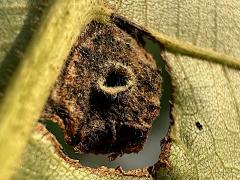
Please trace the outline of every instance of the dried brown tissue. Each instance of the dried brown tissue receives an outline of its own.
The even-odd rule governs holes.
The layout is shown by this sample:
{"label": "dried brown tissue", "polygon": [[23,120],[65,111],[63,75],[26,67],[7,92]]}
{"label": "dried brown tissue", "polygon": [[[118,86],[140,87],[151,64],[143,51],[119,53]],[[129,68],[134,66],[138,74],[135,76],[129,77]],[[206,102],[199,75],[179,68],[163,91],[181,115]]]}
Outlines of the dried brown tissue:
{"label": "dried brown tissue", "polygon": [[143,147],[154,120],[159,113],[160,105],[159,99],[161,92],[161,78],[160,71],[156,66],[155,61],[151,55],[143,49],[143,41],[137,31],[132,30],[127,32],[121,21],[117,21],[114,17],[112,23],[103,24],[95,21],[89,24],[84,33],[80,35],[78,39],[72,48],[64,66],[52,90],[40,119],[50,120],[58,123],[63,130],[66,142],[73,147],[76,151],[84,153],[109,154],[112,159],[125,153],[139,152]]}

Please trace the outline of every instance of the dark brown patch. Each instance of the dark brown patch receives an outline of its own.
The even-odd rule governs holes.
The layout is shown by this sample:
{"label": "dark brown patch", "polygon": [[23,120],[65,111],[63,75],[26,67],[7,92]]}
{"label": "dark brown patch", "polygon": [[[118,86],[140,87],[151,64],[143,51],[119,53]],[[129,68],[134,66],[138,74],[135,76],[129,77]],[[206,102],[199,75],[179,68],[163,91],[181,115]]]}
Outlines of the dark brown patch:
{"label": "dark brown patch", "polygon": [[200,122],[196,122],[195,124],[198,129],[201,130],[203,129],[203,127],[201,123]]}
{"label": "dark brown patch", "polygon": [[169,135],[165,137],[161,142],[161,152],[159,160],[159,164],[161,168],[165,168],[169,169],[171,167],[169,163],[169,159],[170,153],[171,143],[172,141]]}
{"label": "dark brown patch", "polygon": [[142,47],[132,36],[113,24],[104,24],[93,22],[87,26],[85,31],[79,38],[73,47],[70,53],[66,63],[52,91],[41,117],[55,121],[63,121],[58,124],[64,124],[65,138],[68,144],[73,146],[75,150],[82,152],[101,153],[107,154],[111,153],[113,157],[126,153],[137,152],[141,150],[151,128],[153,121],[159,112],[160,106],[159,98],[161,91],[161,79],[160,72],[156,67],[154,59]]}

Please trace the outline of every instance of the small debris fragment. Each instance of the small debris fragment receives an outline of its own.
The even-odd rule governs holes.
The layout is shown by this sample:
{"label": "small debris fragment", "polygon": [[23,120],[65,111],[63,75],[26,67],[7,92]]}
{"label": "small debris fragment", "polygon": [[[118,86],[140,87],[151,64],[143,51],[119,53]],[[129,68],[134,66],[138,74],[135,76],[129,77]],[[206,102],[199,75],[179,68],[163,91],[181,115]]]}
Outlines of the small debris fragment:
{"label": "small debris fragment", "polygon": [[203,128],[202,124],[199,123],[201,122],[196,122],[196,127],[200,130],[204,129]]}

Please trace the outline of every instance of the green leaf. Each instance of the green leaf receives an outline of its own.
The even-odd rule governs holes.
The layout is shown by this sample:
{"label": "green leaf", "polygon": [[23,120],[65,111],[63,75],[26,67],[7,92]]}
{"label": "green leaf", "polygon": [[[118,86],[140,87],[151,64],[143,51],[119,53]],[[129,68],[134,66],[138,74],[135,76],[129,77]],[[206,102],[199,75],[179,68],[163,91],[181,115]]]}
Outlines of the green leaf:
{"label": "green leaf", "polygon": [[109,5],[114,6],[119,14],[126,16],[129,20],[141,25],[149,30],[157,40],[165,46],[167,50],[161,53],[168,66],[173,90],[172,106],[171,110],[173,121],[166,141],[163,145],[162,152],[160,159],[156,166],[158,170],[158,178],[175,179],[240,179],[240,126],[240,75],[239,68],[235,69],[228,65],[234,64],[239,67],[240,45],[240,1],[235,0],[229,1],[212,1],[204,0],[200,1],[190,0],[192,1],[152,0],[140,1],[134,0],[126,1],[108,0]]}
{"label": "green leaf", "polygon": [[[163,146],[159,161],[156,165],[158,179],[239,179],[240,171],[240,99],[239,65],[240,43],[240,2],[236,0],[219,2],[206,0],[196,1],[148,0],[144,1],[132,0],[127,1],[105,0],[111,7],[115,7],[117,12],[147,29],[156,39],[165,46],[162,55],[168,66],[173,88],[172,111],[173,123]],[[32,1],[19,0],[15,1],[0,0],[2,26],[0,30],[1,39],[0,48],[0,87],[4,95],[0,102],[0,160],[1,164],[0,169],[1,179],[8,179],[13,172],[13,168],[17,166],[20,154],[24,151],[21,166],[16,169],[14,179],[38,179],[48,178],[53,179],[62,178],[61,172],[66,172],[65,179],[114,178],[118,179],[135,178],[150,178],[144,169],[127,174],[119,170],[107,169],[95,170],[81,166],[63,155],[55,139],[41,127],[34,131],[25,150],[24,149],[34,123],[38,118],[51,86],[54,82],[68,52],[75,39],[84,28],[86,24],[94,18],[101,17],[104,10],[107,15],[109,11],[91,0],[81,1],[54,1],[49,10],[44,15],[39,27],[33,33],[27,28],[35,26],[35,22],[31,24],[32,16],[40,17],[41,11],[35,9],[36,5],[31,7]],[[9,63],[13,76],[9,82],[5,81],[8,68]],[[14,62],[20,65],[15,70]],[[99,172],[104,172],[102,177]]]}

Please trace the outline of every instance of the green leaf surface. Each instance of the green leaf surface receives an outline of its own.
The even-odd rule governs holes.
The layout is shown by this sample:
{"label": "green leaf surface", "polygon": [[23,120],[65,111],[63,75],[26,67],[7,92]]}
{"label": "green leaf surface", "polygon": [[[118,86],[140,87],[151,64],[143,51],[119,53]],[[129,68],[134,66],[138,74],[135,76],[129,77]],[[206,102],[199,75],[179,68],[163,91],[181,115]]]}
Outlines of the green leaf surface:
{"label": "green leaf surface", "polygon": [[13,1],[1,0],[0,7],[1,11],[0,12],[0,22],[1,26],[0,29],[1,38],[0,45],[0,62],[2,62],[5,57],[10,50],[13,44],[17,37],[20,33],[26,19],[31,6],[28,6],[28,2],[24,0]]}
{"label": "green leaf surface", "polygon": [[[167,47],[167,51],[163,52],[162,55],[168,66],[172,82],[173,93],[172,102],[173,103],[171,111],[174,124],[170,127],[169,140],[164,145],[160,160],[158,164],[158,179],[240,179],[240,80],[240,73],[238,69],[234,69],[230,67],[225,63],[214,63],[210,60],[206,61],[210,51],[224,56],[233,57],[238,61],[240,54],[240,1],[236,0],[213,1],[205,0],[190,0],[192,1],[182,0],[175,1],[169,0],[150,0],[140,1],[136,0],[124,1],[107,0],[110,5],[120,14],[155,33],[156,39],[163,43],[162,39],[158,38],[158,33],[163,34],[173,39],[172,44],[176,43],[180,46],[182,41],[182,47],[173,48],[173,46]],[[197,47],[204,50],[205,56],[191,50]],[[188,56],[182,52],[182,48],[189,49]],[[221,62],[221,56],[218,56],[219,62]]]}
{"label": "green leaf surface", "polygon": [[1,23],[0,32],[1,37],[0,46],[0,100],[4,93],[6,87],[10,79],[12,74],[20,62],[24,50],[33,33],[34,25],[35,27],[38,21],[34,18],[38,17],[38,15],[36,7],[41,4],[34,1],[30,1],[22,0],[14,1],[0,0],[0,25]]}
{"label": "green leaf surface", "polygon": [[[167,48],[162,53],[163,58],[167,63],[172,81],[173,94],[171,111],[174,123],[171,127],[166,141],[163,146],[160,159],[156,166],[157,174],[159,179],[240,179],[240,98],[240,74],[239,70],[240,40],[240,2],[236,0],[213,1],[203,0],[181,0],[176,1],[168,0],[147,0],[143,1],[135,0],[124,1],[112,0],[105,0],[116,12],[148,30],[161,43]],[[18,0],[19,1],[0,0],[0,20],[1,24],[0,33],[1,37],[0,46],[0,92],[5,94],[0,100],[0,160],[1,164],[0,169],[1,179],[8,179],[17,165],[20,154],[24,151],[20,167],[15,171],[14,179],[118,179],[150,178],[144,169],[128,173],[118,170],[102,168],[94,169],[84,167],[63,155],[57,142],[43,127],[34,131],[25,150],[24,148],[34,123],[38,118],[51,86],[56,78],[60,68],[73,42],[89,21],[100,16],[103,9],[99,6],[95,6],[95,1],[51,1],[59,5],[52,6],[41,22],[39,27],[35,28],[41,13],[34,1]],[[8,70],[13,76],[9,83],[8,76]],[[6,83],[8,86],[5,92]]]}

